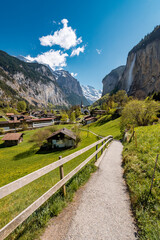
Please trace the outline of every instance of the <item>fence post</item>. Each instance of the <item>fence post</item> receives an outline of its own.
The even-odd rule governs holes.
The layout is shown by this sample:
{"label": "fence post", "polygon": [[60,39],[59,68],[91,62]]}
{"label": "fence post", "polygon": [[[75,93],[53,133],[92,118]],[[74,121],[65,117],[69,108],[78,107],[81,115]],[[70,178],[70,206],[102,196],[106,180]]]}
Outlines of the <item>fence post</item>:
{"label": "fence post", "polygon": [[[95,158],[97,162],[98,156],[98,155],[97,153],[95,157]],[[98,145],[96,145],[96,152],[98,149]]]}
{"label": "fence post", "polygon": [[[101,154],[103,154],[103,147],[101,150]],[[103,142],[102,140],[102,144],[103,146]]]}
{"label": "fence post", "polygon": [[[105,147],[106,149],[106,145],[105,143]],[[106,138],[105,141],[106,143]]]}
{"label": "fence post", "polygon": [[[59,167],[60,171],[60,179],[63,179],[64,177],[64,172],[63,165],[62,165]],[[63,184],[62,189],[63,195],[66,196],[66,186],[64,185]],[[59,161],[62,157],[63,156],[59,156]]]}

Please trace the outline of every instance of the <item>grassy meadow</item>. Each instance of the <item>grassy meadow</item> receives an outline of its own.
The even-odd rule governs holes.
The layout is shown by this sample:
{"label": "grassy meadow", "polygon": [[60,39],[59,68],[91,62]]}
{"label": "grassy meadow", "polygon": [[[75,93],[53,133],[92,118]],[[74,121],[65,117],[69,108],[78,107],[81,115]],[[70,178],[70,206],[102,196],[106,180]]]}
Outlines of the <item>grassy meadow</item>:
{"label": "grassy meadow", "polygon": [[[66,150],[47,153],[38,153],[37,149],[33,148],[33,143],[29,142],[30,137],[38,130],[34,130],[32,131],[26,131],[24,137],[24,141],[17,146],[9,147],[4,147],[1,140],[0,145],[0,185],[2,186],[19,178],[23,176],[47,165],[53,162],[58,160],[60,155],[63,157],[68,155],[80,149],[85,147],[98,140],[96,136],[90,133],[89,135],[84,131],[80,132],[81,137],[81,141],[77,148],[68,149]],[[59,169],[55,169],[55,170],[38,179],[33,182],[0,200],[0,227],[2,227],[24,209],[28,206],[45,192],[56,183],[59,179]],[[65,174],[69,173],[73,169],[88,157],[95,149],[92,149],[77,157],[64,165],[64,170]]]}
{"label": "grassy meadow", "polygon": [[137,146],[134,138],[130,143],[124,143],[123,159],[124,169],[124,174],[130,193],[131,201],[133,209],[137,222],[139,229],[139,239],[144,240],[160,240],[160,156],[159,158],[156,170],[154,179],[153,188],[151,194],[149,193],[155,164],[156,155],[160,153],[160,124],[156,125],[149,126],[143,127],[137,127],[135,130],[137,137]]}
{"label": "grassy meadow", "polygon": [[115,139],[119,139],[121,138],[120,127],[120,118],[117,118],[117,119],[101,124],[100,124],[96,122],[83,127],[83,129],[84,129],[92,131],[97,134],[104,137],[110,135],[112,135]]}

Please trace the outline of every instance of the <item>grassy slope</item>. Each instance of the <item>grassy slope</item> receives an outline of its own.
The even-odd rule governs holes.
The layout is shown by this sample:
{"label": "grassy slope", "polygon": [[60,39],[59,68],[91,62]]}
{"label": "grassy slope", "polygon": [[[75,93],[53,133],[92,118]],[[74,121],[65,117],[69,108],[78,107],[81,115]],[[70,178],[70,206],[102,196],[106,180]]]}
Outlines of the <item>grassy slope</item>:
{"label": "grassy slope", "polygon": [[96,122],[89,125],[83,127],[84,129],[88,129],[89,126],[89,130],[92,131],[97,134],[103,136],[114,135],[112,136],[116,139],[120,139],[121,136],[119,124],[120,124],[120,118],[113,120],[101,125],[98,125]]}
{"label": "grassy slope", "polygon": [[150,196],[149,192],[151,184],[151,180],[153,173],[155,162],[156,156],[160,151],[160,125],[152,125],[154,126],[140,127],[135,129],[137,136],[137,140],[138,146],[136,149],[134,139],[130,144],[125,144],[123,153],[124,163],[125,177],[130,191],[132,204],[136,217],[138,221],[138,225],[140,229],[140,239],[152,240],[156,240],[160,239],[160,158],[158,164],[156,171],[152,193]]}
{"label": "grassy slope", "polygon": [[[58,160],[59,155],[63,157],[72,153],[96,141],[97,141],[97,137],[91,134],[87,138],[87,133],[82,131],[81,136],[82,140],[77,148],[54,152],[46,154],[38,154],[32,149],[33,143],[28,142],[31,136],[35,131],[26,131],[24,137],[24,141],[20,144],[18,146],[2,148],[0,150],[0,185],[2,186],[19,178],[42,167],[51,163]],[[38,179],[24,187],[20,189],[6,197],[0,200],[0,227],[4,226],[5,224],[33,202],[51,187],[59,180],[59,168],[50,173]],[[66,175],[69,172],[83,161],[87,157],[93,152],[93,148],[87,152],[64,165],[64,171]]]}

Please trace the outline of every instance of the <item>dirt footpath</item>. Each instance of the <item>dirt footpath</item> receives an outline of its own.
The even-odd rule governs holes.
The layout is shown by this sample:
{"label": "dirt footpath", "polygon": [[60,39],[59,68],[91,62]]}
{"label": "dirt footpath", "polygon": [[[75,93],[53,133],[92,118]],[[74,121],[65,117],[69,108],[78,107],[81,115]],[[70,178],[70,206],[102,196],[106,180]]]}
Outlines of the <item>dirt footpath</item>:
{"label": "dirt footpath", "polygon": [[109,148],[105,154],[99,168],[96,173],[94,173],[86,185],[78,191],[73,201],[58,217],[51,220],[49,225],[41,238],[43,240],[113,240],[136,240],[136,231],[130,209],[130,202],[123,176],[123,170],[121,166],[122,160],[121,155],[123,147],[121,143],[117,141],[113,141]]}

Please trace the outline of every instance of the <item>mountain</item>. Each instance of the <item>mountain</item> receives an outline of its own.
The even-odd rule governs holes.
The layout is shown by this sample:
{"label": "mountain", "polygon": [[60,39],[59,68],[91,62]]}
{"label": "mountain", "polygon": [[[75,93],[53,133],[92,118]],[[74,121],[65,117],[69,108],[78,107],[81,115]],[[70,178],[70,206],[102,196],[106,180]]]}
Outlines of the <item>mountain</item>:
{"label": "mountain", "polygon": [[[72,76],[68,71],[63,70],[59,70],[53,71],[50,67],[49,65],[45,65],[49,68],[55,79],[57,84],[63,93],[64,93],[65,97],[69,104],[74,105],[80,105],[82,100],[84,105],[89,105],[89,101],[87,100],[83,94],[82,88],[81,87],[79,81]],[[28,62],[30,61],[26,58],[22,56],[17,56],[17,58],[26,62]]]}
{"label": "mountain", "polygon": [[82,87],[83,94],[90,104],[94,103],[96,101],[100,98],[101,98],[102,94],[102,90],[97,90],[93,87],[88,85],[86,86],[82,85],[81,87]]}
{"label": "mountain", "polygon": [[79,81],[72,76],[68,71],[62,70],[57,70],[52,72],[56,79],[56,81],[59,87],[61,88],[65,95],[68,102],[72,105],[77,105],[81,104],[81,100],[82,101],[84,105],[89,105],[89,103],[87,99],[86,99],[84,95],[81,87]]}
{"label": "mountain", "polygon": [[128,55],[126,67],[122,77],[121,82],[119,86],[119,88],[124,89],[129,93],[127,94],[134,96],[138,98],[144,98],[152,93],[160,91],[160,26],[157,26],[151,33],[146,36],[130,51]]}
{"label": "mountain", "polygon": [[103,96],[108,93],[110,93],[118,88],[118,84],[120,80],[125,69],[125,66],[121,66],[113,70],[108,74],[106,75],[102,81],[103,85],[103,91],[102,96]]}
{"label": "mountain", "polygon": [[47,67],[41,64],[35,63],[28,63],[11,56],[4,52],[0,50],[0,97],[3,101],[3,99],[18,99],[16,100],[24,99],[32,105],[45,106],[49,103],[51,103],[55,105],[68,106],[69,104],[67,100],[65,95],[56,83],[56,79],[51,72]]}
{"label": "mountain", "polygon": [[122,89],[126,91],[129,96],[133,96],[137,98],[142,99],[146,98],[147,96],[160,91],[160,26],[157,26],[152,32],[144,37],[128,54],[126,66],[122,66],[120,74],[116,78],[117,69],[119,70],[121,67],[114,70],[108,75],[103,79],[103,95],[112,92],[116,86],[116,90]]}

